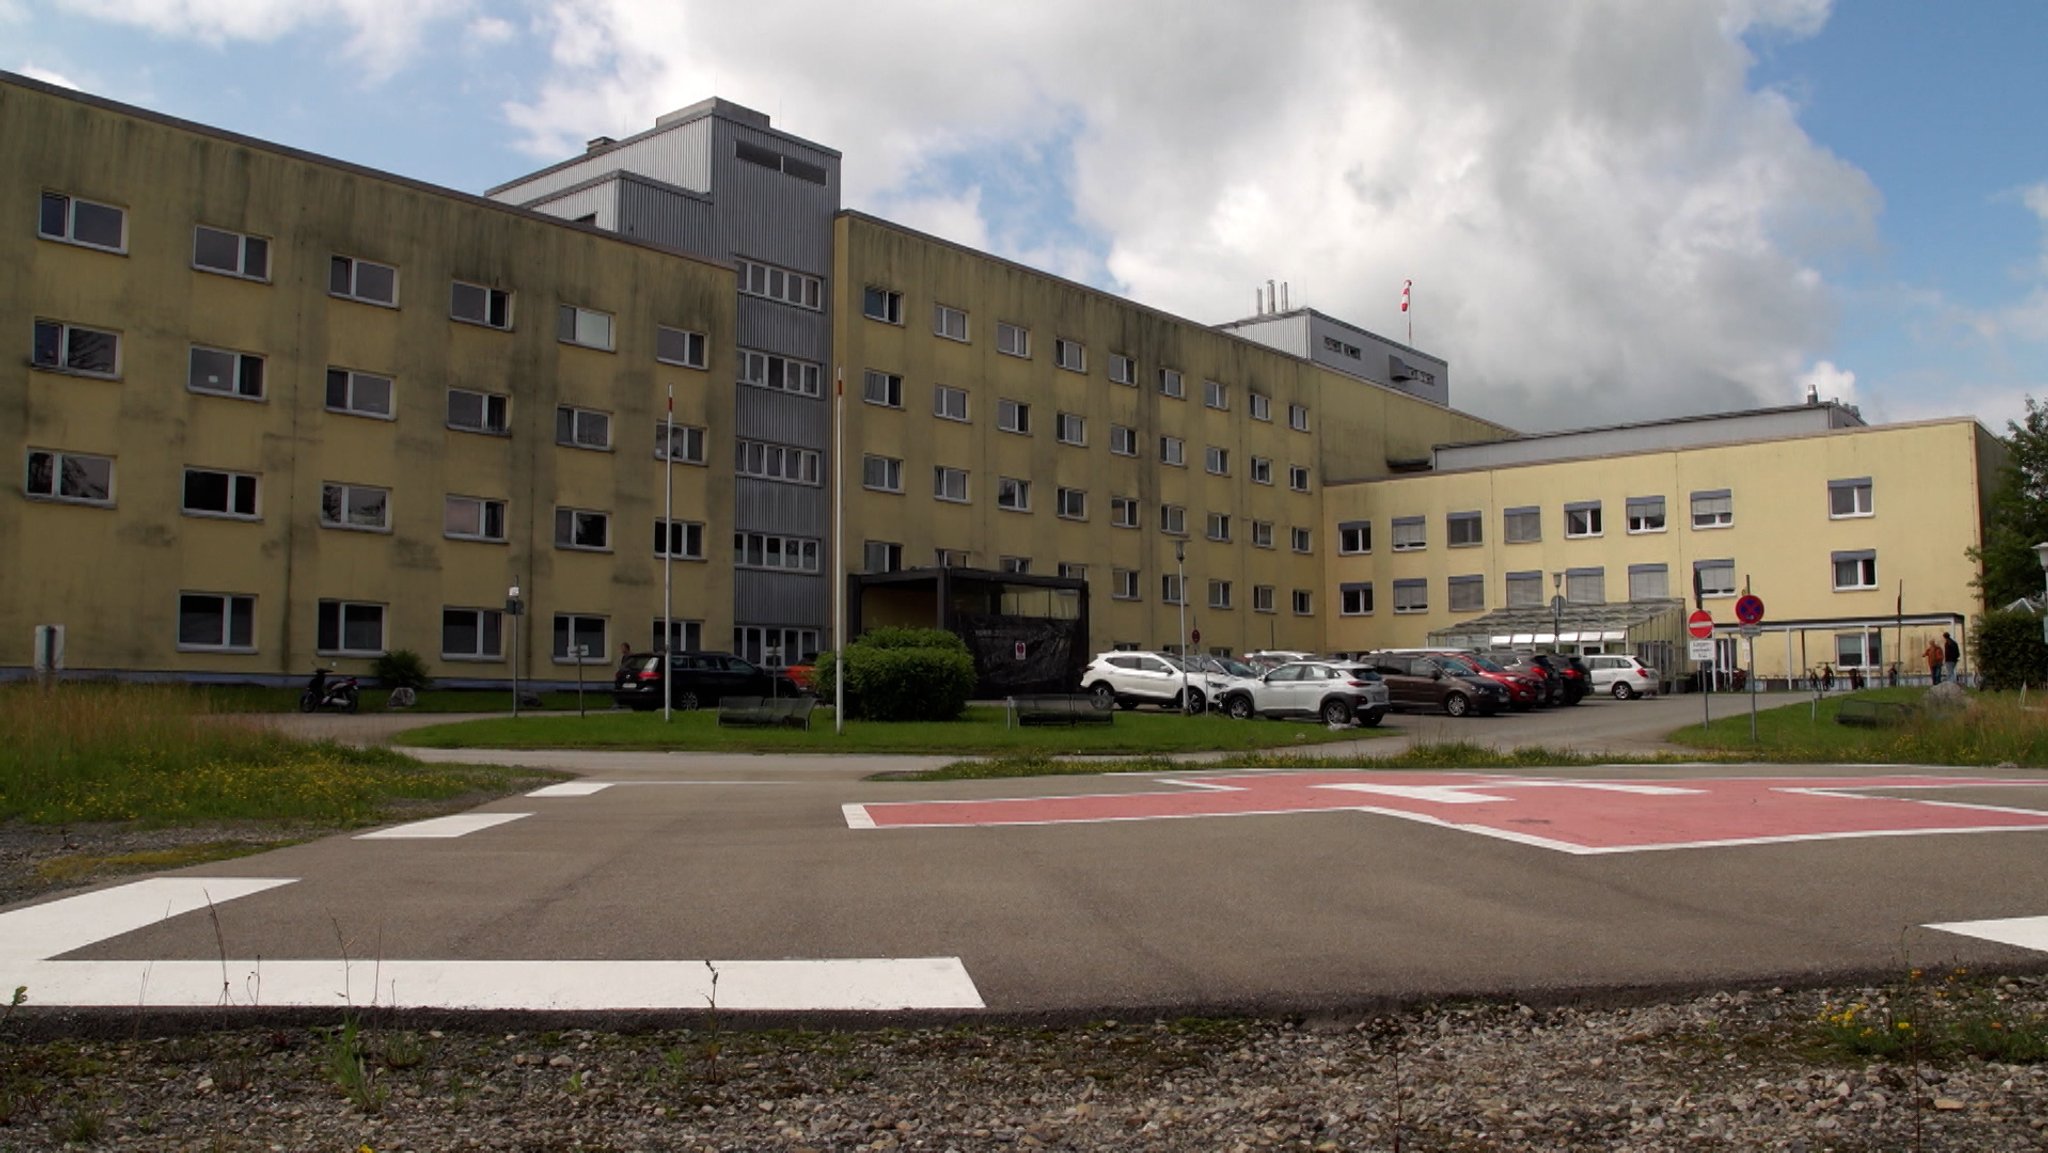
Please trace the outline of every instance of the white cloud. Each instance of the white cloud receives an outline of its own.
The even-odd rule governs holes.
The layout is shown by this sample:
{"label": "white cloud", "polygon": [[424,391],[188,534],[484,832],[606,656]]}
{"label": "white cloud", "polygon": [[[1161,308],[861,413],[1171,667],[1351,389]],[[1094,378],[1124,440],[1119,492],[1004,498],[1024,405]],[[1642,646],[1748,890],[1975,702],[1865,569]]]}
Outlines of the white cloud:
{"label": "white cloud", "polygon": [[469,8],[473,0],[331,0],[324,4],[298,0],[59,0],[60,6],[97,19],[139,27],[159,35],[215,44],[237,41],[271,42],[302,29],[338,24],[350,31],[342,50],[364,69],[365,77],[374,81],[387,77],[410,61],[422,46],[428,25],[460,14]]}
{"label": "white cloud", "polygon": [[30,64],[24,64],[18,68],[19,74],[38,81],[74,90],[82,90],[82,86],[64,74]]}
{"label": "white cloud", "polygon": [[1796,379],[1797,398],[1787,398],[1784,403],[1803,398],[1810,393],[1822,401],[1834,400],[1847,404],[1857,404],[1855,372],[1837,366],[1829,360],[1820,360]]}
{"label": "white cloud", "polygon": [[[892,205],[936,213],[923,227],[961,238],[975,230],[958,212],[975,206],[1000,252],[1036,253],[1192,319],[1221,322],[1247,313],[1253,283],[1289,279],[1295,300],[1397,336],[1400,281],[1416,280],[1415,342],[1450,359],[1458,406],[1532,429],[1612,420],[1618,400],[1634,418],[1779,401],[1828,337],[1834,316],[1817,254],[1871,237],[1879,199],[1865,175],[1813,144],[1783,95],[1749,90],[1747,36],[1808,36],[1827,18],[1822,0],[1689,0],[1651,5],[1609,0],[1543,5],[1507,0],[1434,4],[1276,0],[1255,10],[1223,0],[1157,6],[1050,0],[1025,8],[909,0],[851,18],[822,0],[762,6],[662,0],[553,0],[545,10],[554,68],[531,102],[506,110],[534,155],[558,160],[593,135],[642,131],[660,113],[715,93],[770,113],[777,125],[843,151],[848,205],[899,218]],[[1007,189],[961,160],[1036,151],[1058,166],[1078,229],[1047,237],[1011,235],[988,225]],[[1075,253],[1076,237],[1104,237],[1099,252]]]}
{"label": "white cloud", "polygon": [[466,45],[474,49],[488,49],[509,42],[516,34],[516,28],[511,22],[494,17],[484,16],[472,20],[464,31]]}

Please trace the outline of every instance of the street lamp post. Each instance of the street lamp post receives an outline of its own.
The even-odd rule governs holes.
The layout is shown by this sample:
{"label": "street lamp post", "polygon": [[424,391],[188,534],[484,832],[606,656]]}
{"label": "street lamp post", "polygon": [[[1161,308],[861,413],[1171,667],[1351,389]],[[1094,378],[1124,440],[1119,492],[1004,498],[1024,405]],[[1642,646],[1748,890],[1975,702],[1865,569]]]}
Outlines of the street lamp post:
{"label": "street lamp post", "polygon": [[2048,542],[2037,543],[2033,548],[2042,567],[2044,576],[2043,627],[2043,635],[2044,643],[2048,643]]}
{"label": "street lamp post", "polygon": [[519,665],[519,619],[523,612],[520,586],[516,582],[509,587],[507,597],[507,613],[511,618],[512,693],[513,697],[512,712],[514,719],[518,717],[520,708]]}
{"label": "street lamp post", "polygon": [[1177,570],[1180,641],[1179,655],[1183,671],[1183,690],[1181,704],[1184,716],[1190,712],[1189,699],[1190,682],[1186,614],[1187,592],[1185,576],[1185,540],[1175,540]]}
{"label": "street lamp post", "polygon": [[1553,617],[1553,647],[1555,651],[1562,652],[1561,630],[1561,612],[1564,600],[1561,589],[1565,573],[1561,571],[1552,572],[1554,594],[1552,599]]}

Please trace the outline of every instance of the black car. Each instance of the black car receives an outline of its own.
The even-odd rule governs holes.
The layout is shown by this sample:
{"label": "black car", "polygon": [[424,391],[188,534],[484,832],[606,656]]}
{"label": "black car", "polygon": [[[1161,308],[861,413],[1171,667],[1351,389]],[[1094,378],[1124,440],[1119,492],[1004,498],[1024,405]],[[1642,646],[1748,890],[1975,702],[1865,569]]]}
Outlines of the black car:
{"label": "black car", "polygon": [[622,658],[614,679],[613,696],[616,705],[643,712],[661,707],[665,664],[673,686],[670,707],[684,710],[714,706],[727,697],[765,697],[795,695],[787,679],[729,653],[686,651],[667,654],[647,653],[631,653]]}

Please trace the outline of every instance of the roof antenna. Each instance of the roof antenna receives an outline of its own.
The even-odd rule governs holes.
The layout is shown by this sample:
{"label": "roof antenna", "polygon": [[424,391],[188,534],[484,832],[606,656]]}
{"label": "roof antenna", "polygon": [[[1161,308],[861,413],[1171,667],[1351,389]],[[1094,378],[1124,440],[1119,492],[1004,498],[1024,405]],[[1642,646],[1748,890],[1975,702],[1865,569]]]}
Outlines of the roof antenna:
{"label": "roof antenna", "polygon": [[1289,310],[1289,299],[1288,286],[1286,282],[1282,282],[1280,288],[1280,311],[1285,312]]}

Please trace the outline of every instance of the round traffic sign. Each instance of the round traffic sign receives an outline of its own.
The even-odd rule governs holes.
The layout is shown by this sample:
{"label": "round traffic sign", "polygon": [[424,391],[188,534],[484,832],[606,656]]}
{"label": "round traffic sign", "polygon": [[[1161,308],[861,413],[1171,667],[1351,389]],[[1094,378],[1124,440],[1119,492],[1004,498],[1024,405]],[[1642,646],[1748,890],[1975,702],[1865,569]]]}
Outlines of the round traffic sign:
{"label": "round traffic sign", "polygon": [[1744,595],[1735,603],[1735,612],[1738,619],[1743,625],[1754,625],[1759,623],[1763,620],[1765,613],[1764,602],[1756,595]]}
{"label": "round traffic sign", "polygon": [[1191,643],[1199,644],[1201,640],[1201,634],[1198,628],[1191,631],[1190,636]]}
{"label": "round traffic sign", "polygon": [[1707,639],[1712,637],[1715,629],[1715,623],[1711,613],[1704,610],[1696,610],[1688,617],[1687,628],[1691,637],[1697,639]]}

